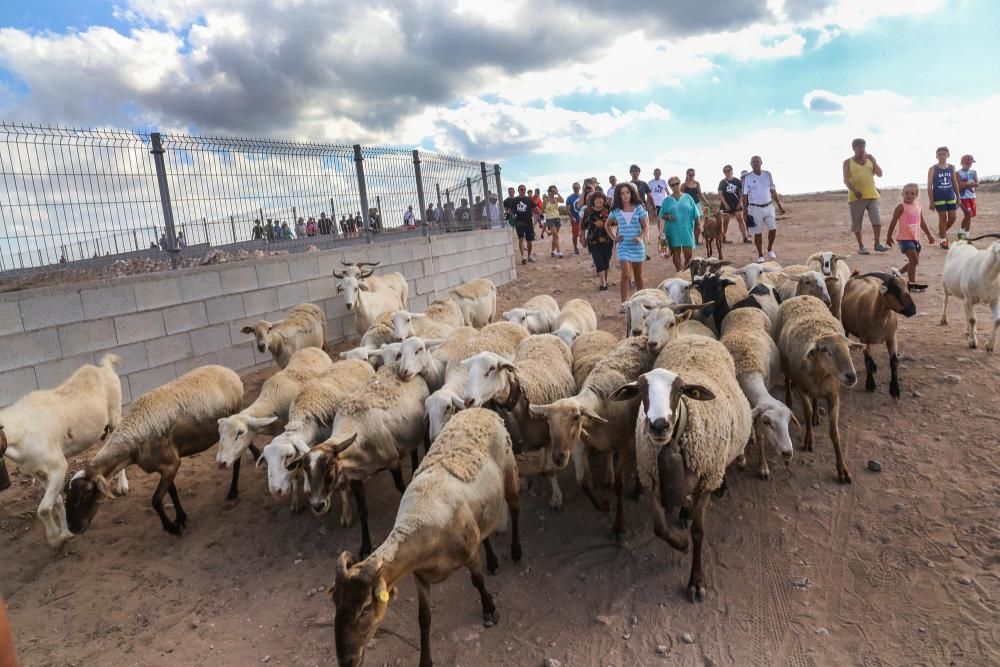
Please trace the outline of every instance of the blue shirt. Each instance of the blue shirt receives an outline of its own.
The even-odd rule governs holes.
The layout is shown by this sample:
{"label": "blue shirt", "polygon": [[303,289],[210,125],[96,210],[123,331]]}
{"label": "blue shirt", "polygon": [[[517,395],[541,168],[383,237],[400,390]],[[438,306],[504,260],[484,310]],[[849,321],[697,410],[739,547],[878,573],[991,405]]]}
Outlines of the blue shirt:
{"label": "blue shirt", "polygon": [[580,195],[574,193],[565,199],[565,203],[569,214],[573,221],[573,222],[580,223],[580,214],[577,210],[575,204],[580,199]]}

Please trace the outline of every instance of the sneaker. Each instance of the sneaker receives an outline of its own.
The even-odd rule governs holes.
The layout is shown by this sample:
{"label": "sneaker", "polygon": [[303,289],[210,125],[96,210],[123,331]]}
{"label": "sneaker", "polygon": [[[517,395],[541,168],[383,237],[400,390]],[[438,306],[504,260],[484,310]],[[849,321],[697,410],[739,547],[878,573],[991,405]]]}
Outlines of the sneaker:
{"label": "sneaker", "polygon": [[609,288],[610,287],[606,284],[599,286],[599,291],[607,291]]}
{"label": "sneaker", "polygon": [[751,237],[748,236],[743,239],[743,243],[745,244],[749,244],[753,242]]}
{"label": "sneaker", "polygon": [[528,260],[526,258],[522,257],[521,258],[521,264],[524,265],[526,264]]}
{"label": "sneaker", "polygon": [[535,262],[535,259],[533,255],[529,255],[527,259],[528,262],[533,263]]}
{"label": "sneaker", "polygon": [[927,289],[928,285],[924,284],[916,283],[908,283],[908,287],[909,291],[914,292],[922,292]]}
{"label": "sneaker", "polygon": [[557,259],[558,258],[561,259],[565,256],[564,255],[562,252],[560,252],[556,254]]}
{"label": "sneaker", "polygon": [[888,247],[883,244],[879,243],[874,246],[874,250],[877,252],[886,252],[888,251]]}
{"label": "sneaker", "polygon": [[861,255],[870,255],[870,251],[864,246],[860,246],[858,250],[858,254]]}
{"label": "sneaker", "polygon": [[765,261],[765,257],[763,256],[759,256],[756,261],[759,264],[763,264]]}
{"label": "sneaker", "polygon": [[580,249],[575,247],[574,252],[576,255],[580,255]]}
{"label": "sneaker", "polygon": [[554,251],[550,251],[550,257],[554,258],[557,257],[557,253]]}
{"label": "sneaker", "polygon": [[777,257],[776,252],[772,250],[768,251],[768,258],[772,259],[776,259]]}

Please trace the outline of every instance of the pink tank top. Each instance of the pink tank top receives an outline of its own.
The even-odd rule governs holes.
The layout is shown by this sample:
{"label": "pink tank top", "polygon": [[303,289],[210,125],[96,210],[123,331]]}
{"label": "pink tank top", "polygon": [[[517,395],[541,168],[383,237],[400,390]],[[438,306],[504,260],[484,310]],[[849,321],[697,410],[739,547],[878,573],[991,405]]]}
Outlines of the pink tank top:
{"label": "pink tank top", "polygon": [[897,235],[897,240],[902,240],[915,241],[919,239],[920,224],[921,218],[921,205],[915,201],[911,204],[902,203],[903,211],[899,221]]}

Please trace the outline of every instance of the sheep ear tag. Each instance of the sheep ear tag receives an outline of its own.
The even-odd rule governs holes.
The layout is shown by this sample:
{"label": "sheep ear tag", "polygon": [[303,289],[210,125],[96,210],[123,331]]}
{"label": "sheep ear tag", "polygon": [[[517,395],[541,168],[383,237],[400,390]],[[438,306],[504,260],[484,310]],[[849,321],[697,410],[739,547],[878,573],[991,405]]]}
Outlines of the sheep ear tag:
{"label": "sheep ear tag", "polygon": [[383,603],[388,603],[390,596],[387,590],[383,589],[378,592],[378,599]]}

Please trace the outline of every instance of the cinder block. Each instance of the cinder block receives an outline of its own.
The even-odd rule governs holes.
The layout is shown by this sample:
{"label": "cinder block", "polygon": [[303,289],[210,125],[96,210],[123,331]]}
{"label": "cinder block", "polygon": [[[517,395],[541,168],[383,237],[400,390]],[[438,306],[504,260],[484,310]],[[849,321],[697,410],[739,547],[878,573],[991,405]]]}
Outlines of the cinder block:
{"label": "cinder block", "polygon": [[385,265],[392,263],[390,249],[384,245],[373,245],[365,249],[361,246],[352,252],[348,251],[351,257],[345,261],[352,262],[361,261],[376,262],[380,262],[380,268],[384,268]]}
{"label": "cinder block", "polygon": [[121,285],[85,290],[81,292],[84,315],[87,319],[94,319],[135,312],[137,309],[134,289],[133,285]]}
{"label": "cinder block", "polygon": [[176,278],[152,280],[135,283],[133,287],[135,295],[137,309],[141,311],[174,305],[181,302],[181,295],[180,280]]}
{"label": "cinder block", "polygon": [[413,259],[412,254],[412,250],[409,243],[401,243],[399,244],[393,244],[389,249],[389,257],[391,262],[396,264],[409,262]]}
{"label": "cinder block", "polygon": [[192,349],[195,356],[217,351],[231,346],[231,339],[228,324],[219,324],[190,332]]}
{"label": "cinder block", "polygon": [[227,322],[245,317],[244,304],[242,294],[232,294],[207,300],[205,304],[209,324],[214,324],[222,322]]}
{"label": "cinder block", "polygon": [[421,260],[430,257],[431,251],[431,245],[425,238],[418,241],[414,241],[411,245],[411,260]]}
{"label": "cinder block", "polygon": [[207,271],[186,275],[182,275],[180,279],[182,298],[184,302],[188,302],[197,301],[221,295],[222,294],[221,279],[218,271]]}
{"label": "cinder block", "polygon": [[130,393],[133,400],[138,397],[147,392],[171,381],[179,376],[174,364],[167,364],[162,366],[141,371],[127,376],[130,389]]}
{"label": "cinder block", "polygon": [[[122,361],[118,369],[118,373],[123,376],[136,372],[148,369],[151,365],[148,360],[145,343],[140,342],[117,347],[113,350],[109,350],[120,357]],[[96,360],[99,360],[103,354],[101,351],[94,354]]]}
{"label": "cinder block", "polygon": [[79,292],[68,292],[56,294],[26,298],[19,301],[19,306],[24,329],[28,331],[78,321],[84,319],[84,315],[81,297]]}
{"label": "cinder block", "polygon": [[336,279],[329,277],[320,277],[306,282],[308,298],[310,302],[318,303],[324,300],[332,298],[336,296]]}
{"label": "cinder block", "polygon": [[170,335],[203,327],[208,324],[208,320],[205,303],[200,301],[169,308],[162,311],[166,334]]}
{"label": "cinder block", "polygon": [[317,258],[318,270],[319,277],[332,277],[333,270],[340,270],[342,267],[340,261],[343,257],[343,251],[338,250],[334,251],[330,251],[319,254]]}
{"label": "cinder block", "polygon": [[401,272],[407,279],[415,279],[424,276],[423,265],[422,261],[412,261],[403,264]]}
{"label": "cinder block", "polygon": [[62,357],[57,329],[51,328],[39,331],[16,334],[5,337],[2,341],[2,354],[0,354],[0,372],[18,368],[33,366],[41,363],[58,359]]}
{"label": "cinder block", "polygon": [[273,288],[260,289],[250,292],[243,293],[244,311],[248,317],[262,314],[275,309],[278,307],[277,289]]}
{"label": "cinder block", "polygon": [[150,366],[154,367],[163,365],[193,356],[190,333],[182,333],[145,342],[147,358]]}
{"label": "cinder block", "polygon": [[24,330],[20,312],[18,301],[5,301],[0,303],[0,336],[4,336],[15,333],[18,333]]}
{"label": "cinder block", "polygon": [[115,348],[118,344],[113,318],[107,318],[96,320],[79,322],[57,328],[63,357],[69,357],[101,349]]}
{"label": "cinder block", "polygon": [[118,316],[114,318],[118,343],[122,345],[157,338],[166,335],[162,311],[151,311],[149,312]]}
{"label": "cinder block", "polygon": [[347,308],[345,299],[341,296],[335,296],[335,297],[326,301],[323,307],[328,317],[338,317],[347,315],[350,313],[351,318],[353,319],[353,314]]}
{"label": "cinder block", "polygon": [[287,261],[272,261],[270,262],[258,264],[256,267],[258,286],[262,288],[265,287],[272,287],[289,283],[290,279]]}
{"label": "cinder block", "polygon": [[10,405],[25,395],[38,388],[34,369],[29,367],[0,373],[0,408]]}
{"label": "cinder block", "polygon": [[353,318],[338,317],[327,321],[327,335],[328,341],[334,342],[342,340],[346,337],[356,335],[354,328],[354,322]]}
{"label": "cinder block", "polygon": [[421,260],[423,269],[423,276],[432,276],[436,274],[438,270],[437,265],[438,258],[430,258]]}
{"label": "cinder block", "polygon": [[411,297],[420,294],[425,294],[432,293],[435,288],[435,280],[433,276],[427,276],[416,279],[416,290],[410,290]]}
{"label": "cinder block", "polygon": [[68,358],[36,365],[34,369],[34,377],[40,389],[51,389],[56,387],[67,379],[78,369],[84,365],[94,363],[94,356],[92,352]]}
{"label": "cinder block", "polygon": [[318,259],[310,253],[308,256],[289,259],[288,266],[290,279],[292,283],[301,282],[319,277],[319,272]]}
{"label": "cinder block", "polygon": [[305,283],[294,283],[282,286],[277,288],[278,304],[278,308],[285,309],[307,302],[309,300],[307,287]]}
{"label": "cinder block", "polygon": [[251,265],[236,268],[226,269],[219,272],[223,294],[233,294],[253,290],[258,287],[257,278],[255,267]]}

